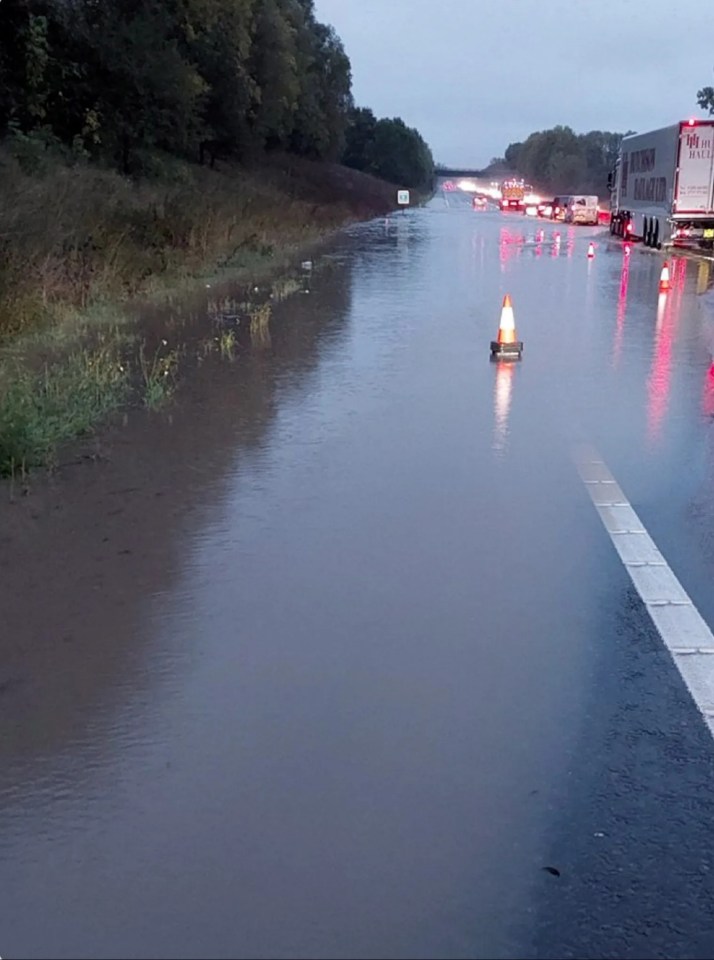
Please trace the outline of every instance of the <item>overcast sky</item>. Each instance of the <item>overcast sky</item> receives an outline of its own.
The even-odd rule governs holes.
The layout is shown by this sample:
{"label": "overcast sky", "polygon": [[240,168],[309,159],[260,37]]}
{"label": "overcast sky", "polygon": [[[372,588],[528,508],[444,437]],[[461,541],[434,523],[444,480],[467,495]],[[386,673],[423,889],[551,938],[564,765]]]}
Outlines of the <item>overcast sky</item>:
{"label": "overcast sky", "polygon": [[532,131],[565,123],[580,132],[596,129],[616,131],[653,129],[693,115],[703,116],[696,104],[697,89],[714,83],[714,0],[316,0],[318,18],[333,25],[342,39],[352,63],[354,96],[358,105],[371,107],[379,116],[400,116],[425,136],[438,162],[484,166],[492,156],[501,155],[509,142],[522,140]]}

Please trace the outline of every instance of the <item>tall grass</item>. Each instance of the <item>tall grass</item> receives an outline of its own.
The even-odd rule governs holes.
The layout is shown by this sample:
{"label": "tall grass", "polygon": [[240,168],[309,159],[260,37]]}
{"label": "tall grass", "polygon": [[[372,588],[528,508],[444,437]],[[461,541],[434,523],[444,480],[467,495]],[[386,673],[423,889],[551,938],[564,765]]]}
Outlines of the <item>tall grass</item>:
{"label": "tall grass", "polygon": [[4,385],[0,385],[0,475],[7,475],[41,465],[50,465],[58,446],[74,437],[84,434],[100,419],[123,403],[129,391],[129,374],[126,365],[113,343],[79,350],[38,370],[30,370],[18,362],[3,367]]}
{"label": "tall grass", "polygon": [[85,166],[68,167],[48,160],[39,173],[27,174],[8,153],[0,151],[0,338],[55,321],[62,306],[83,309],[102,301],[115,301],[155,291],[177,280],[215,268],[239,269],[273,257],[277,250],[302,243],[351,219],[377,215],[392,206],[394,189],[381,181],[341,167],[275,158],[256,171],[227,166],[219,172],[172,161],[165,179],[136,183],[113,172]]}
{"label": "tall grass", "polygon": [[147,355],[146,348],[142,342],[139,351],[139,365],[143,386],[143,402],[149,409],[157,409],[165,404],[172,396],[175,388],[175,380],[178,363],[178,352],[174,350],[166,350],[167,342],[163,339],[151,356]]}
{"label": "tall grass", "polygon": [[[133,343],[129,368],[126,337],[104,335],[105,319],[117,317],[113,305],[132,297],[179,289],[193,277],[217,270],[252,271],[260,264],[273,263],[278,253],[312,240],[347,221],[381,214],[394,205],[394,189],[384,182],[345,168],[274,156],[255,171],[226,166],[219,172],[170,160],[162,178],[138,183],[110,171],[84,166],[69,167],[49,157],[32,173],[25,172],[19,162],[0,147],[0,471],[0,476],[52,463],[59,445],[90,430],[101,418],[133,397],[152,409],[164,404],[174,392],[178,355],[163,343],[152,353]],[[264,347],[270,344],[270,305],[247,309],[252,343]],[[232,359],[238,340],[230,327],[214,339],[222,355]],[[215,304],[217,318],[233,324],[240,305]],[[274,283],[270,297],[277,301],[295,292],[297,282]]]}

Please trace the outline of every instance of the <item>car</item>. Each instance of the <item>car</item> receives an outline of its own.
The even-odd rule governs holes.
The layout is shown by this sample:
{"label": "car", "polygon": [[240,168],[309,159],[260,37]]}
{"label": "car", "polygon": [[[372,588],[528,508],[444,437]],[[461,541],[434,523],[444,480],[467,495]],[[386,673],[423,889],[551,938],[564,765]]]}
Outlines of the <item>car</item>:
{"label": "car", "polygon": [[551,218],[554,202],[555,201],[543,201],[537,205],[537,213],[538,217],[550,219]]}
{"label": "car", "polygon": [[473,209],[483,209],[487,207],[488,203],[487,198],[480,196],[474,196],[472,202]]}

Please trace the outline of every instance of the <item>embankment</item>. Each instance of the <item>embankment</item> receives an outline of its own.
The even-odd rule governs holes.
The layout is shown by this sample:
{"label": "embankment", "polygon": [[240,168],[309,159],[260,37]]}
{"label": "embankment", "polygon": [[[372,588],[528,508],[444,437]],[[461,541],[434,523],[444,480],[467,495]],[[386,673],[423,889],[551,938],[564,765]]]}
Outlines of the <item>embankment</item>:
{"label": "embankment", "polygon": [[222,164],[219,171],[166,159],[154,178],[136,182],[111,171],[87,166],[70,167],[49,159],[30,171],[9,155],[0,153],[0,474],[15,473],[37,465],[51,464],[58,445],[90,429],[98,420],[124,404],[140,400],[151,405],[167,398],[179,359],[169,352],[147,351],[141,337],[122,329],[123,304],[145,298],[159,299],[218,275],[240,281],[268,271],[277,273],[292,253],[349,222],[383,214],[395,206],[396,189],[383,181],[337,165],[273,156],[254,169]]}

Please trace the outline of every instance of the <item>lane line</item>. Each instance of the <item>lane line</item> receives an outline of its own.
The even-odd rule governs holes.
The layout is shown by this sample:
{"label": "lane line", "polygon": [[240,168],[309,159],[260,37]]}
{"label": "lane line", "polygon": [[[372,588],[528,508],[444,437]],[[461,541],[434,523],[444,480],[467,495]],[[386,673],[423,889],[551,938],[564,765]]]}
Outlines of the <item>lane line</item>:
{"label": "lane line", "polygon": [[710,732],[714,737],[714,635],[659,550],[597,451],[591,446],[582,445],[577,448],[575,458],[578,471],[605,528],[660,636],[671,655]]}

